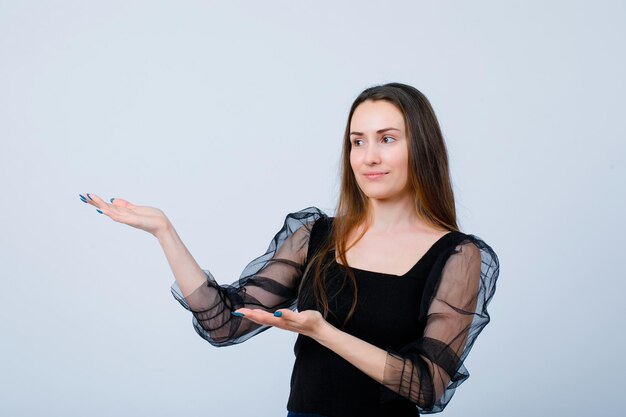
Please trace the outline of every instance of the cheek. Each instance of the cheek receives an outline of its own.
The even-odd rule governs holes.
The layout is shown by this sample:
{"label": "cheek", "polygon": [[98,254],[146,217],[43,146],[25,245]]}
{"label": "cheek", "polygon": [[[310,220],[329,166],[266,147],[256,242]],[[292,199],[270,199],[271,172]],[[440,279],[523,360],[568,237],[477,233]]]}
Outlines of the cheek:
{"label": "cheek", "polygon": [[353,171],[355,170],[358,165],[358,158],[357,158],[355,153],[351,151],[350,156],[350,164]]}
{"label": "cheek", "polygon": [[396,170],[400,175],[403,181],[408,181],[409,169],[408,152],[400,152],[395,154],[393,163],[396,168]]}
{"label": "cheek", "polygon": [[404,170],[408,172],[409,166],[409,152],[407,147],[404,147],[403,152],[401,156],[401,164],[403,165],[404,169]]}
{"label": "cheek", "polygon": [[389,161],[395,166],[397,170],[406,171],[408,168],[408,153],[404,150],[398,149],[397,152],[393,152],[393,153],[389,155]]}

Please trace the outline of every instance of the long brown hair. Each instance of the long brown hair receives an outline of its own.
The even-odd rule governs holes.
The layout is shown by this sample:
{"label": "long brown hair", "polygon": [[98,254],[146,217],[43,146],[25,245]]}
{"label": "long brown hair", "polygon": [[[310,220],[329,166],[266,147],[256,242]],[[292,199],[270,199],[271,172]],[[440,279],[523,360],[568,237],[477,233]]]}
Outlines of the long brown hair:
{"label": "long brown hair", "polygon": [[[406,130],[409,153],[409,183],[414,192],[415,211],[420,217],[434,226],[444,229],[458,231],[454,198],[450,178],[447,151],[438,121],[428,99],[418,90],[411,86],[399,83],[389,83],[365,89],[355,100],[351,106],[344,134],[341,164],[341,188],[335,218],[328,238],[312,256],[307,265],[305,276],[311,272],[313,295],[315,301],[326,318],[329,311],[329,300],[324,280],[324,272],[335,259],[327,257],[332,250],[346,268],[347,275],[354,289],[354,297],[351,308],[344,322],[344,326],[355,312],[358,289],[354,273],[349,267],[346,257],[347,250],[362,238],[367,229],[368,199],[358,185],[350,164],[351,143],[350,138],[350,125],[355,109],[366,100],[384,100],[396,106],[403,114]],[[355,229],[361,225],[365,226],[360,234],[348,248],[348,238]]]}

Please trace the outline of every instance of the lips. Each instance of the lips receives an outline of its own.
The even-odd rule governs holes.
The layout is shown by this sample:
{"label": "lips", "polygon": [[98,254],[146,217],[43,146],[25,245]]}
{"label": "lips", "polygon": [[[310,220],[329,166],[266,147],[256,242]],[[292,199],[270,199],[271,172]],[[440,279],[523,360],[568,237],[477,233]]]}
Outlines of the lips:
{"label": "lips", "polygon": [[368,172],[363,174],[366,178],[371,179],[375,179],[380,178],[387,174],[387,172]]}

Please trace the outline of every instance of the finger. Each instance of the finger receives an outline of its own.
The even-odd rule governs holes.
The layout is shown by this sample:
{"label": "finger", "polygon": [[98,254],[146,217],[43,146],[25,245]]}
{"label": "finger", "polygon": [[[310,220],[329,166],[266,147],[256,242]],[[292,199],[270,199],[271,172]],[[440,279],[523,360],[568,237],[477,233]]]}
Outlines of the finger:
{"label": "finger", "polygon": [[85,193],[84,195],[80,194],[82,200],[86,202],[95,207],[99,210],[104,213],[107,209],[108,211],[109,206],[106,202],[97,196],[97,195],[89,193]]}
{"label": "finger", "polygon": [[[300,333],[302,329],[297,323],[281,317],[277,317],[272,313],[267,312],[263,310],[242,308],[236,311],[236,313],[244,314],[243,318],[250,320],[258,324],[272,326],[284,330],[296,333]],[[284,311],[290,311],[294,313],[290,310],[281,310]]]}
{"label": "finger", "polygon": [[110,200],[112,205],[118,207],[130,208],[134,208],[135,206],[128,201],[120,198],[111,198],[111,200]]}
{"label": "finger", "polygon": [[95,206],[95,203],[92,198],[89,197],[93,196],[88,193],[82,193],[84,194],[79,194],[80,198],[83,202],[87,203],[93,206]]}
{"label": "finger", "polygon": [[235,311],[237,313],[244,314],[243,318],[245,318],[259,324],[274,326],[280,324],[280,318],[276,317],[271,313],[258,309],[254,309],[242,308]]}
{"label": "finger", "polygon": [[290,330],[296,332],[300,333],[305,327],[305,318],[301,314],[290,309],[279,309],[273,314],[278,320],[275,326]]}
{"label": "finger", "polygon": [[280,309],[275,311],[274,316],[281,318],[284,320],[292,321],[296,321],[297,323],[300,314],[289,309]]}

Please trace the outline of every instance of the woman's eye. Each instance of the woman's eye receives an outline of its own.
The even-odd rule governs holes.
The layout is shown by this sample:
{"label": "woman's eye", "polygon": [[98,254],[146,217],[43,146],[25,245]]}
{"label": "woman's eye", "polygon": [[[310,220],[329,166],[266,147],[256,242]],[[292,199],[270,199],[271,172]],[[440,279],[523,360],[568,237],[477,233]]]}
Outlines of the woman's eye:
{"label": "woman's eye", "polygon": [[395,141],[395,138],[388,136],[386,136],[382,138],[383,142],[387,143],[391,143],[391,142]]}
{"label": "woman's eye", "polygon": [[363,140],[359,139],[355,139],[353,142],[353,145],[356,146],[361,146],[363,144]]}

